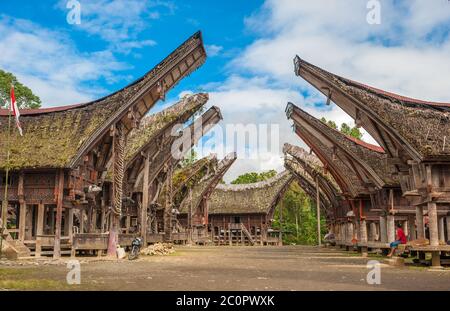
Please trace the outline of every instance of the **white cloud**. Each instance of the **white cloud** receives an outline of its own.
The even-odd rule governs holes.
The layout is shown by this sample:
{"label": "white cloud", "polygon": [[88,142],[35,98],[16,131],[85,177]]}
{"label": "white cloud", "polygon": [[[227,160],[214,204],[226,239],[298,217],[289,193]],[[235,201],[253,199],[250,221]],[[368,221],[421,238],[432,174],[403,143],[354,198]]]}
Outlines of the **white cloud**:
{"label": "white cloud", "polygon": [[126,68],[126,65],[117,61],[110,51],[102,51],[90,53],[80,53],[69,39],[59,32],[48,30],[28,21],[9,18],[1,15],[0,22],[0,33],[4,34],[0,39],[0,68],[13,73],[18,77],[20,81],[30,87],[41,99],[45,106],[55,106],[88,101],[100,94],[104,94],[105,90],[83,84],[87,81],[104,79],[109,82],[114,82],[121,77],[117,73]]}
{"label": "white cloud", "polygon": [[[176,8],[172,2],[168,1],[138,0],[99,0],[93,1],[83,0],[79,0],[81,5],[81,24],[72,26],[76,29],[81,29],[91,35],[99,37],[110,44],[110,48],[117,52],[128,54],[133,49],[141,48],[147,46],[152,46],[157,43],[152,40],[146,40],[142,41],[138,40],[139,34],[151,25],[149,22],[159,19],[162,14],[173,14]],[[66,12],[66,6],[67,0],[61,0],[58,4],[58,8]]]}
{"label": "white cloud", "polygon": [[[334,120],[339,124],[343,122],[353,124],[353,120],[335,105],[324,108],[325,98],[312,87],[294,74],[293,58],[297,54],[303,58],[325,69],[349,78],[390,91],[417,98],[440,101],[449,101],[448,86],[450,79],[450,41],[448,30],[450,19],[450,4],[447,0],[427,1],[382,1],[381,25],[369,25],[366,20],[367,11],[367,1],[341,0],[313,1],[283,0],[267,0],[259,10],[245,20],[248,29],[256,35],[256,39],[227,65],[231,76],[224,84],[212,83],[205,87],[212,89],[211,102],[221,107],[226,122],[260,123],[275,122],[280,124],[281,143],[288,142],[305,146],[291,130],[292,121],[287,120],[283,112],[287,102],[291,101],[315,116]],[[227,175],[228,181],[240,173],[253,170],[281,169],[278,154],[273,153],[270,162],[248,160],[236,163]],[[373,139],[366,133],[364,140],[374,143]]]}
{"label": "white cloud", "polygon": [[213,57],[218,56],[223,49],[223,47],[222,46],[211,44],[213,45],[207,45],[205,46],[208,56]]}

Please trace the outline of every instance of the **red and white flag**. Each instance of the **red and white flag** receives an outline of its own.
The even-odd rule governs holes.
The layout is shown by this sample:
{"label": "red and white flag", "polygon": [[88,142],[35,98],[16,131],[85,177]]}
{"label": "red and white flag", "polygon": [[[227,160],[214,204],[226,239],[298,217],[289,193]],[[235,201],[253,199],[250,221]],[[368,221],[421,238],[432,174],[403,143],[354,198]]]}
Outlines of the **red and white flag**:
{"label": "red and white flag", "polygon": [[19,118],[20,117],[20,113],[16,102],[14,90],[14,86],[11,86],[11,90],[10,94],[11,98],[11,104],[10,109],[15,118],[17,129],[18,127],[19,133],[22,137],[23,135],[23,134]]}

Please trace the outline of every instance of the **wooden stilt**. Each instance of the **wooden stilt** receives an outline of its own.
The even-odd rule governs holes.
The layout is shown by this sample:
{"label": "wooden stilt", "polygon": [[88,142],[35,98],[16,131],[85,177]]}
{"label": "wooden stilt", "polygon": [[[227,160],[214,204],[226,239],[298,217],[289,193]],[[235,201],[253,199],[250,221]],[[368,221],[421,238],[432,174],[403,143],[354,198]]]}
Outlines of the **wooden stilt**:
{"label": "wooden stilt", "polygon": [[85,233],[85,210],[86,209],[82,208],[80,210],[80,227],[79,229],[80,233]]}
{"label": "wooden stilt", "polygon": [[430,242],[430,246],[438,246],[439,244],[438,226],[437,211],[436,203],[432,202],[428,202],[428,212],[429,226]]}
{"label": "wooden stilt", "polygon": [[66,218],[67,225],[67,231],[64,233],[68,236],[71,243],[72,245],[73,237],[73,220],[74,210],[73,208],[69,208],[68,210],[67,208],[67,220]]}
{"label": "wooden stilt", "polygon": [[140,220],[141,236],[143,240],[143,245],[146,246],[147,244],[147,224],[148,220],[147,219],[149,204],[149,177],[150,157],[148,153],[145,159],[143,183],[142,194],[142,202]]}
{"label": "wooden stilt", "polygon": [[60,243],[61,239],[61,224],[63,208],[63,201],[64,179],[64,171],[60,168],[58,182],[55,193],[57,194],[56,200],[57,202],[55,227],[55,237],[53,255],[53,259],[57,259],[61,257],[61,247]]}
{"label": "wooden stilt", "polygon": [[424,222],[423,213],[423,207],[421,206],[416,206],[416,222],[417,238],[419,239],[423,239],[425,236]]}
{"label": "wooden stilt", "polygon": [[317,217],[317,232],[318,246],[320,247],[322,243],[321,240],[321,223],[320,206],[321,202],[320,201],[320,190],[318,176],[316,178],[316,207],[317,213],[316,211]]}
{"label": "wooden stilt", "polygon": [[372,241],[376,241],[377,239],[377,231],[376,224],[375,222],[371,222],[370,225],[370,239],[368,240]]}
{"label": "wooden stilt", "polygon": [[35,257],[40,257],[41,255],[41,251],[42,247],[41,246],[42,240],[41,236],[43,235],[44,223],[44,221],[45,207],[43,203],[39,203],[38,208],[37,224],[36,237]]}
{"label": "wooden stilt", "polygon": [[410,216],[409,218],[408,216],[408,222],[409,236],[409,240],[416,240],[417,238],[416,228],[414,216]]}
{"label": "wooden stilt", "polygon": [[382,243],[386,243],[388,242],[387,225],[387,221],[386,216],[380,216],[380,220],[379,224],[380,228],[380,239]]}
{"label": "wooden stilt", "polygon": [[396,233],[395,235],[396,230],[395,225],[395,217],[392,215],[388,215],[387,218],[387,227],[388,243],[394,242],[396,238]]}
{"label": "wooden stilt", "polygon": [[450,216],[447,216],[446,219],[447,234],[447,238],[446,241],[450,241]]}
{"label": "wooden stilt", "polygon": [[19,221],[19,239],[20,241],[24,241],[25,240],[26,232],[26,226],[27,206],[25,202],[21,202],[20,204]]}
{"label": "wooden stilt", "polygon": [[445,217],[440,217],[439,220],[439,228],[438,226],[439,232],[439,239],[440,243],[445,244]]}

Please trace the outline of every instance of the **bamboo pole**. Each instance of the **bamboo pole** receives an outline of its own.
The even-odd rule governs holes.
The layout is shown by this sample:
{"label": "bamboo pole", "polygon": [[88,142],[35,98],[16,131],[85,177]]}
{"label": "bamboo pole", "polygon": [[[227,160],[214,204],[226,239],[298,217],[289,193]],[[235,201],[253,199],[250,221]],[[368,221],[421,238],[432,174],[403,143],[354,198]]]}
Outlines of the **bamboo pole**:
{"label": "bamboo pole", "polygon": [[12,102],[11,100],[10,106],[8,110],[8,124],[7,147],[7,158],[6,165],[5,180],[5,184],[4,199],[2,203],[2,209],[1,213],[2,225],[0,235],[0,259],[2,255],[3,241],[3,234],[7,227],[7,218],[8,196],[8,185],[9,173],[10,151],[10,146],[11,124],[11,108]]}

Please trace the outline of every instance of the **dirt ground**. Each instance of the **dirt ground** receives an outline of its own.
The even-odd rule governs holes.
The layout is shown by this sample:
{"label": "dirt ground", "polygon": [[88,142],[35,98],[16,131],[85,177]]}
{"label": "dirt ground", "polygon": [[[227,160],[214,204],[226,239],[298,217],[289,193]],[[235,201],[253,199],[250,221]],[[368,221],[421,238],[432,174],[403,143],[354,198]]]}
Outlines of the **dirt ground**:
{"label": "dirt ground", "polygon": [[283,247],[176,247],[176,253],[168,256],[141,257],[138,261],[85,259],[81,259],[81,285],[67,285],[66,276],[69,270],[64,263],[34,266],[27,263],[22,266],[0,266],[0,290],[26,290],[31,289],[46,290],[195,290],[339,290],[450,290],[450,269],[435,271],[418,267],[394,267],[382,264],[381,269],[381,285],[368,285],[366,279],[368,271],[367,261],[381,258],[364,258],[356,254],[333,249],[302,246],[285,246]]}

